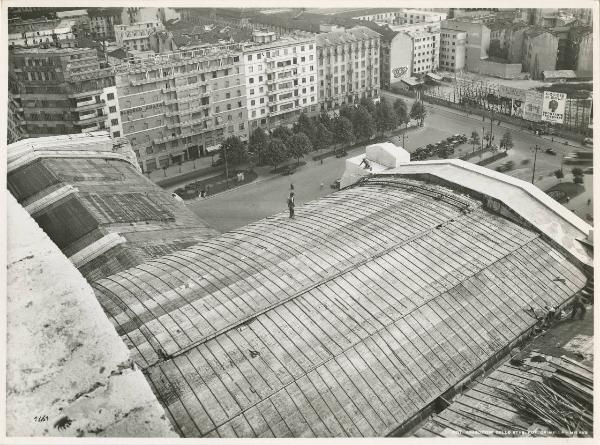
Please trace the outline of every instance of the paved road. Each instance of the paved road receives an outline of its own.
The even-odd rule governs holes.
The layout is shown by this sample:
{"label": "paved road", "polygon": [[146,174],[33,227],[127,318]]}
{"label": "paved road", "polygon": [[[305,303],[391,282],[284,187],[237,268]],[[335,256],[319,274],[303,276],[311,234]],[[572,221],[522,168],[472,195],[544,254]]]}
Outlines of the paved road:
{"label": "paved road", "polygon": [[[323,164],[310,160],[293,174],[288,176],[277,175],[256,183],[252,183],[234,190],[217,195],[209,199],[198,201],[188,201],[188,206],[211,226],[221,232],[226,232],[282,211],[288,211],[286,202],[290,189],[290,184],[294,184],[295,200],[297,205],[319,198],[332,192],[330,184],[342,176],[345,168],[345,160],[331,157],[324,159]],[[356,149],[348,154],[358,154],[365,149]],[[322,182],[323,188],[319,187]]]}
{"label": "paved road", "polygon": [[[331,193],[330,184],[342,175],[345,167],[345,159],[326,158],[322,165],[307,158],[309,163],[290,176],[277,176],[227,192],[206,200],[188,202],[189,207],[217,230],[226,232],[282,211],[287,211],[286,199],[290,189],[290,183],[294,184],[297,203],[307,202],[325,195]],[[558,154],[554,156],[539,151],[537,156],[535,182],[540,189],[545,190],[558,182],[553,172],[561,167],[562,156],[576,149],[541,138],[528,131],[520,131],[510,128],[515,145],[508,157],[487,166],[493,169],[510,159],[515,163],[515,169],[507,173],[512,176],[531,182],[534,153],[532,148],[537,144],[544,148],[554,148]],[[428,115],[423,128],[408,130],[407,150],[413,152],[417,147],[436,142],[453,134],[462,133],[469,135],[475,130],[482,135],[482,124],[489,132],[489,121],[482,122],[481,117],[474,117],[435,106],[427,105]],[[591,213],[591,206],[587,208],[587,201],[592,195],[592,185],[591,176],[586,175],[585,192],[567,206],[584,219],[587,213]],[[507,128],[503,126],[494,125],[493,131],[497,142]],[[571,180],[570,166],[564,166],[565,177],[564,181]],[[349,152],[349,157],[364,152],[362,147]],[[464,152],[472,149],[470,145],[460,147]],[[413,101],[407,100],[409,108]],[[320,188],[321,181],[325,186]]]}

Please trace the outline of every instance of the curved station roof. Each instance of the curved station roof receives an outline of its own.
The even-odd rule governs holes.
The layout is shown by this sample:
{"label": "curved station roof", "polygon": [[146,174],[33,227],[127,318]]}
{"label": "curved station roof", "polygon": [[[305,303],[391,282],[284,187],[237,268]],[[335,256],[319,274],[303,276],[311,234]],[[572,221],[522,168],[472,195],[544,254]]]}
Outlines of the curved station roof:
{"label": "curved station roof", "polygon": [[536,227],[503,211],[492,212],[481,195],[467,194],[467,189],[394,175],[367,178],[353,186],[297,208],[295,220],[282,213],[98,280],[92,285],[101,304],[145,374],[179,434],[188,437],[287,437],[378,436],[390,434],[531,328],[536,322],[529,309],[562,304],[586,285],[581,263]]}

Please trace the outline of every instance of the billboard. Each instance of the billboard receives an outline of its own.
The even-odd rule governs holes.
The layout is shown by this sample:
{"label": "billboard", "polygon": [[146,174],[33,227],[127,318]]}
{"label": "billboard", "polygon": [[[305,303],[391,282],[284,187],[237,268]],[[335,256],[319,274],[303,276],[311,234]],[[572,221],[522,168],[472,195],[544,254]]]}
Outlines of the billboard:
{"label": "billboard", "polygon": [[563,123],[564,121],[566,99],[567,95],[564,93],[560,93],[548,91],[544,91],[543,95],[543,99],[541,119],[543,121],[554,123]]}
{"label": "billboard", "polygon": [[524,105],[523,108],[523,118],[530,121],[539,122],[541,119],[543,99],[543,93],[536,91],[532,90],[526,92]]}
{"label": "billboard", "polygon": [[520,100],[514,99],[512,100],[511,115],[515,117],[522,118],[524,117],[524,112],[525,104],[524,100]]}
{"label": "billboard", "polygon": [[514,100],[521,101],[525,101],[526,97],[526,90],[521,89],[503,85],[499,85],[498,90],[498,95],[502,97]]}

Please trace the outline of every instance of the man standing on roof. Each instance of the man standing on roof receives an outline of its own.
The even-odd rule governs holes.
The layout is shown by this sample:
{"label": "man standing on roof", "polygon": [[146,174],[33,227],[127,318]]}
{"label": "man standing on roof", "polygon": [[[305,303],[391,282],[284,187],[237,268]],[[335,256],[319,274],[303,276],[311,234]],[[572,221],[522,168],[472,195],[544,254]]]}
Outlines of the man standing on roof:
{"label": "man standing on roof", "polygon": [[294,210],[295,205],[294,198],[294,192],[292,191],[289,196],[287,201],[289,212],[289,218],[293,218],[295,217]]}

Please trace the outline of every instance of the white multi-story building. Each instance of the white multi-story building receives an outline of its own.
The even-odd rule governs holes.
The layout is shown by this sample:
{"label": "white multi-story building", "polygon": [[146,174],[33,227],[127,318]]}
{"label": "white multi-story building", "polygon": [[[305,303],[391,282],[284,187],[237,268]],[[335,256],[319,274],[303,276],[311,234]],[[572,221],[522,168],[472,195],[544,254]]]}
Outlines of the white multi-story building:
{"label": "white multi-story building", "polygon": [[151,50],[150,35],[157,29],[163,30],[164,28],[163,24],[158,20],[126,25],[116,25],[114,28],[116,41],[119,46],[129,50],[135,50],[146,51]]}
{"label": "white multi-story building", "polygon": [[467,33],[464,31],[458,30],[444,29],[440,34],[440,43],[439,64],[440,70],[451,71],[455,72],[464,70],[465,65],[466,43]]}
{"label": "white multi-story building", "polygon": [[300,113],[314,114],[318,111],[317,102],[317,75],[316,44],[314,35],[297,34],[278,37],[272,32],[255,31],[253,35],[254,43],[244,48],[243,59],[246,82],[246,91],[249,125],[251,131],[259,126],[270,128],[283,124],[292,124]]}
{"label": "white multi-story building", "polygon": [[440,22],[447,18],[447,13],[442,12],[430,11],[415,9],[404,9],[398,14],[398,18],[397,20],[399,24],[405,24],[428,23]]}
{"label": "white multi-story building", "polygon": [[16,23],[10,24],[8,28],[8,41],[10,46],[36,46],[40,44],[48,44],[53,45],[57,41],[70,40],[74,39],[75,35],[73,31],[73,27],[76,21],[70,20],[45,20],[37,19],[35,20],[23,21]]}
{"label": "white multi-story building", "polygon": [[363,97],[369,97],[378,100],[380,84],[379,62],[380,50],[380,35],[368,28],[360,26],[344,31],[336,31],[317,35],[317,47],[319,86],[319,100],[321,109],[326,110],[334,109],[348,103],[356,103]]}

